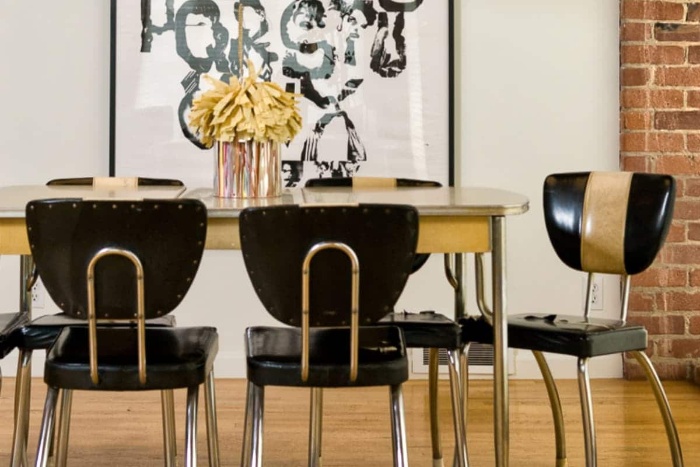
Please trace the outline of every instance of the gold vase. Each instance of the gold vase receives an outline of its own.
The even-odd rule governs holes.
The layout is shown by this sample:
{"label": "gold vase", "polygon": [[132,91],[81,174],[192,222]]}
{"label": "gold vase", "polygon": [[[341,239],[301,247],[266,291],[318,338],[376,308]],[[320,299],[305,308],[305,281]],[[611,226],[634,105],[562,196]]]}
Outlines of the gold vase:
{"label": "gold vase", "polygon": [[225,198],[263,198],[280,196],[282,187],[281,174],[281,144],[273,141],[266,141],[260,142],[250,139],[234,142],[218,141],[215,146],[215,165],[214,192],[215,196]]}

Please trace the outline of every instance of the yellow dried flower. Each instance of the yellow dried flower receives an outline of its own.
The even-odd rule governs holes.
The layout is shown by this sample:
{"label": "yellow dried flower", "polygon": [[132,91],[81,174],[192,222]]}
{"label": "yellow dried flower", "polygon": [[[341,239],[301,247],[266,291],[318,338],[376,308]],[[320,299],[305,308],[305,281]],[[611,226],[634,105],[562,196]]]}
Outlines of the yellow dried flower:
{"label": "yellow dried flower", "polygon": [[286,92],[277,83],[259,81],[254,65],[248,62],[249,75],[241,81],[233,80],[228,84],[207,75],[205,77],[212,87],[193,100],[189,117],[189,125],[197,131],[203,144],[210,146],[216,141],[232,141],[250,139],[261,141],[271,140],[282,143],[292,140],[300,130],[302,121],[297,105],[297,94]]}

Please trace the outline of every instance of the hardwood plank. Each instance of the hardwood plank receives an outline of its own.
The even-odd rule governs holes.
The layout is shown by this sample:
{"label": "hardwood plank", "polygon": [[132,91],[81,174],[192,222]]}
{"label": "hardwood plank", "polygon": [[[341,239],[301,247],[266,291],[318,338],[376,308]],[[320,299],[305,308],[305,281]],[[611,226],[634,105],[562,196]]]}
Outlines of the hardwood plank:
{"label": "hardwood plank", "polygon": [[[68,463],[75,466],[162,466],[160,396],[155,392],[127,393],[75,392]],[[650,390],[645,381],[594,380],[592,384],[598,434],[599,464],[606,467],[657,467],[671,464],[663,426]],[[323,442],[324,466],[391,466],[391,441],[387,388],[374,388],[365,390],[327,390],[324,397],[325,407]],[[511,465],[529,467],[554,465],[554,448],[551,418],[544,386],[540,381],[514,380],[510,384],[511,407]],[[272,466],[297,466],[306,464],[309,392],[299,389],[267,388],[265,435],[265,464]],[[222,466],[239,465],[243,420],[245,380],[217,379],[217,392]],[[491,381],[471,381],[468,435],[471,467],[494,466]],[[700,465],[700,387],[684,382],[666,382],[668,394],[678,426],[687,466]],[[425,381],[411,381],[404,386],[410,463],[417,466],[432,465],[428,426],[427,387]],[[583,444],[576,381],[559,381],[567,429],[567,442],[570,467],[583,466]],[[0,417],[7,422],[0,424],[0,465],[9,464],[14,378],[5,378],[0,396]],[[30,460],[34,457],[45,392],[43,381],[37,378],[33,382],[30,443]],[[448,385],[440,384],[440,396],[444,453],[451,453],[453,448]],[[179,453],[181,457],[184,445],[184,391],[176,391]],[[204,417],[202,400],[199,421],[199,457],[202,465],[207,465]]]}

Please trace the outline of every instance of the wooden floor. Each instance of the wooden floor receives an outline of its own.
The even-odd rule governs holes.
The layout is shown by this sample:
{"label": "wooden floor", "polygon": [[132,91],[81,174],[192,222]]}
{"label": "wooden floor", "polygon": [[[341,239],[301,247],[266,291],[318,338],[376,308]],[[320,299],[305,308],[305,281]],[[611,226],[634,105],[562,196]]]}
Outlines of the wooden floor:
{"label": "wooden floor", "polygon": [[[162,444],[159,393],[111,393],[79,392],[74,395],[69,464],[81,466],[161,466]],[[615,380],[594,380],[592,384],[598,433],[599,466],[655,467],[671,465],[665,434],[652,394],[646,383]],[[380,388],[365,390],[326,390],[324,399],[325,405],[323,448],[325,466],[391,466],[391,441],[387,390]],[[546,394],[540,381],[512,381],[510,388],[511,466],[554,466],[553,432]],[[308,406],[308,390],[268,388],[266,402],[264,459],[267,466],[300,466],[306,463]],[[218,416],[222,466],[238,465],[241,446],[245,381],[219,379],[217,383]],[[471,467],[493,466],[491,381],[473,381],[470,390],[468,435]],[[667,389],[683,446],[686,467],[700,466],[700,387],[681,382],[667,382]],[[411,381],[404,386],[410,464],[416,466],[431,466],[426,386],[423,381]],[[583,444],[576,381],[561,381],[559,387],[564,406],[570,467],[583,466]],[[10,450],[14,379],[4,377],[0,403],[0,417],[7,422],[0,424],[0,465],[7,465]],[[34,457],[45,391],[42,380],[33,380],[30,445],[30,458]],[[453,445],[447,384],[441,384],[441,410],[445,453],[450,453]],[[180,455],[183,447],[184,394],[180,390],[176,396]],[[200,424],[199,457],[201,465],[207,465],[203,407],[200,402]]]}

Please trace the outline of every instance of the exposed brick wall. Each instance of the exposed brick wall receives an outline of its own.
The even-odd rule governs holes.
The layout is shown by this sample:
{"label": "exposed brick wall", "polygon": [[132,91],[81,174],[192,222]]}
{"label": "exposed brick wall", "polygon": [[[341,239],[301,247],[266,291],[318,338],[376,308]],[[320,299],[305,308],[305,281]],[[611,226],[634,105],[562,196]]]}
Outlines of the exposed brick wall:
{"label": "exposed brick wall", "polygon": [[[676,0],[658,1],[641,1],[621,0],[620,50],[621,54],[621,168],[625,170],[673,174],[677,178],[678,187],[674,222],[665,246],[651,269],[633,279],[630,301],[630,320],[646,325],[650,335],[650,345],[647,351],[663,379],[692,379],[700,383],[700,177],[700,37],[700,3]],[[625,375],[629,378],[642,377],[642,371],[634,359],[625,356]]]}

